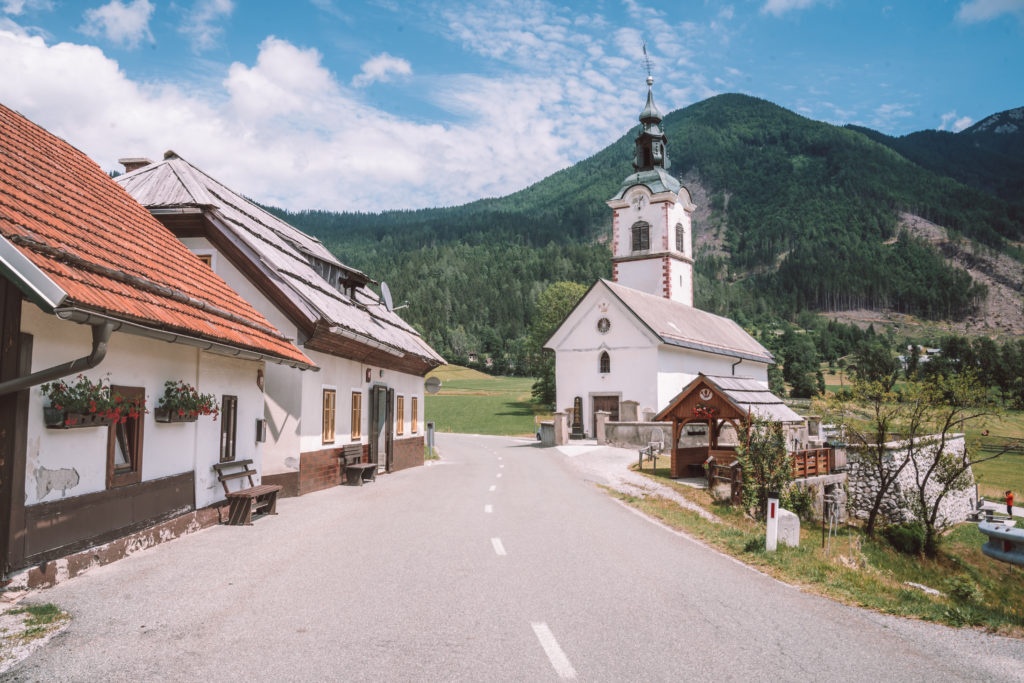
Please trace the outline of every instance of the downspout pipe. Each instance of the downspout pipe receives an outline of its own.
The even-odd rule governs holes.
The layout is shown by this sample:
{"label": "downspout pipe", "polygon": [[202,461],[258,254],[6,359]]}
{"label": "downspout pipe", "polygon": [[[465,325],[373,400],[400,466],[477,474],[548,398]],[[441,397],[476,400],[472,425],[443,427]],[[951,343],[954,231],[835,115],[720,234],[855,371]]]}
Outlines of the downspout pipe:
{"label": "downspout pipe", "polygon": [[736,366],[740,364],[742,362],[743,358],[739,358],[736,362],[731,365],[731,373],[734,377],[735,375]]}
{"label": "downspout pipe", "polygon": [[27,375],[0,383],[0,396],[14,393],[33,386],[54,380],[85,370],[93,368],[100,364],[106,356],[108,343],[114,328],[112,322],[106,321],[92,326],[92,348],[89,355]]}

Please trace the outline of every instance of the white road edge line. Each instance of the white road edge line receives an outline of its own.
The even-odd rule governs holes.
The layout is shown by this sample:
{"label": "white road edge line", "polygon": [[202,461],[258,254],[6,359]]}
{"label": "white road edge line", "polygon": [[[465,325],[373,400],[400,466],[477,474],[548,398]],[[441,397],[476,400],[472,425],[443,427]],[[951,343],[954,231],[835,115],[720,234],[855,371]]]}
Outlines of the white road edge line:
{"label": "white road edge line", "polygon": [[488,504],[484,506],[484,512],[487,513],[492,513],[493,511],[493,506],[490,504]]}
{"label": "white road edge line", "polygon": [[504,547],[500,538],[495,537],[490,539],[495,552],[499,556],[506,556],[507,553]]}
{"label": "white road edge line", "polygon": [[555,671],[562,680],[576,679],[577,673],[573,667],[548,626],[545,622],[530,622],[533,630]]}
{"label": "white road edge line", "polygon": [[496,485],[492,485],[488,488],[490,492],[494,492],[496,489]]}

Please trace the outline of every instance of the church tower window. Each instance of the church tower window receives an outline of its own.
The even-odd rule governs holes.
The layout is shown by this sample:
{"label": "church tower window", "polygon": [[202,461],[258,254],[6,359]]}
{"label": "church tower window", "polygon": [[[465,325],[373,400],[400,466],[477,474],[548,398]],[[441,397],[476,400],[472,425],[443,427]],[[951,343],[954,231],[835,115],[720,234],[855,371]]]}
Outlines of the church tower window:
{"label": "church tower window", "polygon": [[599,363],[599,372],[602,374],[606,374],[610,372],[610,357],[607,351],[603,351],[600,356]]}
{"label": "church tower window", "polygon": [[641,251],[650,249],[650,225],[646,222],[640,221],[632,225],[632,252]]}
{"label": "church tower window", "polygon": [[685,252],[685,230],[682,223],[677,223],[675,227],[675,236],[676,250],[680,252]]}

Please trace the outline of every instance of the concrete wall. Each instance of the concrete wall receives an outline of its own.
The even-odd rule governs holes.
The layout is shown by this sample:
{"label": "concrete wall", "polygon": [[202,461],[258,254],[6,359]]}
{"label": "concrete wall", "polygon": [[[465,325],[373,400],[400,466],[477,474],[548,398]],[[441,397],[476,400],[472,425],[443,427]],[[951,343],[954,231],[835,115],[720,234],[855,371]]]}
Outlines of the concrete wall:
{"label": "concrete wall", "polygon": [[[146,400],[150,412],[143,417],[142,482],[195,470],[195,504],[200,507],[223,499],[223,492],[211,468],[219,460],[220,422],[204,416],[192,423],[157,424],[153,412],[167,380],[184,380],[202,393],[213,393],[219,400],[225,394],[238,396],[237,458],[252,458],[259,469],[262,457],[262,446],[255,441],[255,420],[263,416],[263,396],[256,384],[257,371],[265,367],[262,362],[244,361],[212,354],[193,348],[115,332],[111,337],[106,358],[99,366],[82,374],[93,380],[103,379],[112,384],[145,388]],[[108,427],[98,427],[64,430],[46,429],[43,419],[43,406],[49,404],[39,386],[30,389],[26,470],[26,506],[106,490]],[[33,335],[32,371],[37,371],[87,354],[92,344],[90,327],[61,321],[31,305],[23,307],[22,330]]]}
{"label": "concrete wall", "polygon": [[608,422],[605,427],[605,437],[609,445],[624,448],[646,448],[650,442],[659,441],[664,444],[664,452],[671,452],[672,443],[672,422]]}

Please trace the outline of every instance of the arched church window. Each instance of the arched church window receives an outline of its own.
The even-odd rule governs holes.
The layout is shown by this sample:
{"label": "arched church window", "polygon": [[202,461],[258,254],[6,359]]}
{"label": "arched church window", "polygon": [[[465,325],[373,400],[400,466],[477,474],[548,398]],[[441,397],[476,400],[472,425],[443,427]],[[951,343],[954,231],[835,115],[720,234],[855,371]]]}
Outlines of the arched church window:
{"label": "arched church window", "polygon": [[632,233],[632,251],[637,251],[648,250],[650,247],[650,225],[644,221],[639,221],[633,225],[631,229]]}
{"label": "arched church window", "polygon": [[682,223],[677,223],[675,227],[675,234],[676,250],[680,252],[685,252],[685,231]]}
{"label": "arched church window", "polygon": [[610,372],[610,357],[607,351],[603,351],[600,356],[599,365],[599,373],[605,374]]}

